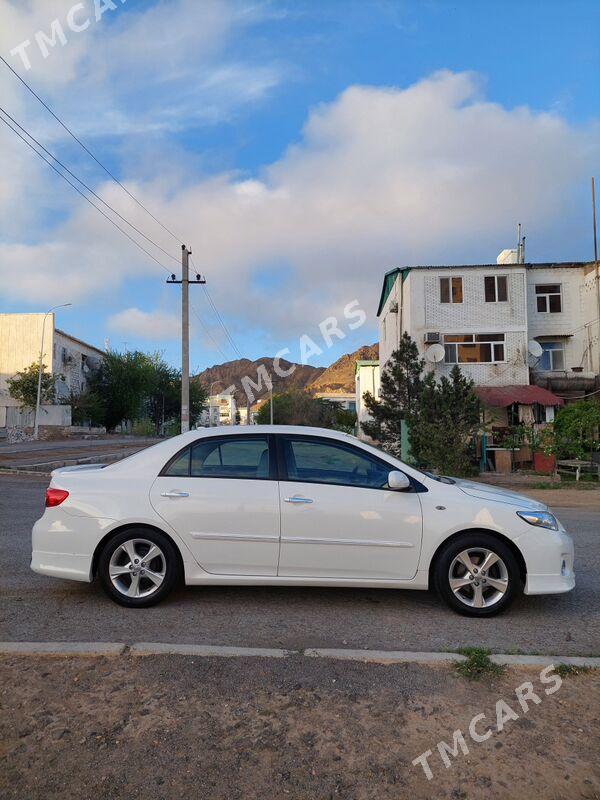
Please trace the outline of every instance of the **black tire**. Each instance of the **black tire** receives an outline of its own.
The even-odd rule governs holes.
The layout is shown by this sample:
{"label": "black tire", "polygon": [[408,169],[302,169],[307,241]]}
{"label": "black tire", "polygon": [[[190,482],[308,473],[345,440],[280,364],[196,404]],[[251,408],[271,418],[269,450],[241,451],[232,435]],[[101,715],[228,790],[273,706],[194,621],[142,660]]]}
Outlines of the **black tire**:
{"label": "black tire", "polygon": [[[461,535],[446,544],[438,554],[434,568],[434,579],[435,587],[442,598],[453,610],[463,615],[475,617],[486,617],[493,616],[505,610],[522,591],[521,577],[518,562],[509,546],[491,534],[474,532]],[[473,583],[466,584],[456,592],[450,587],[450,570],[453,566],[453,575],[457,575],[456,570],[464,569],[464,574],[458,579],[472,581],[469,577],[472,573],[455,560],[462,551],[469,550],[474,551],[471,563],[475,565],[478,573],[477,554],[478,548],[492,552],[500,558],[502,563],[498,562],[490,568],[491,572],[484,579],[478,574],[473,576]],[[494,595],[499,597],[490,604],[483,607],[476,607],[468,603],[474,601],[476,591],[486,592],[486,602],[491,602]],[[504,584],[503,574],[506,573],[507,586],[503,594],[488,585],[483,586],[490,578],[494,578],[496,582]],[[479,578],[480,590],[475,589],[475,581]]]}
{"label": "black tire", "polygon": [[[133,608],[145,608],[157,604],[166,597],[181,578],[180,556],[170,539],[158,531],[144,528],[131,528],[116,534],[106,542],[101,552],[98,563],[98,573],[104,589],[110,598],[122,606]],[[135,555],[140,558],[140,564],[134,567],[138,569],[137,580],[138,590],[142,596],[129,596],[123,591],[136,579],[126,572],[117,578],[120,589],[115,586],[110,574],[111,560],[114,556],[116,562],[122,562],[121,566],[125,571],[128,563],[132,563],[127,553],[121,546],[128,542],[135,542]],[[142,562],[148,547],[147,542],[156,546],[160,553],[147,564],[143,562],[144,569],[142,572]],[[165,574],[159,586],[154,583],[155,577]],[[154,581],[147,577],[149,572],[153,575]]]}

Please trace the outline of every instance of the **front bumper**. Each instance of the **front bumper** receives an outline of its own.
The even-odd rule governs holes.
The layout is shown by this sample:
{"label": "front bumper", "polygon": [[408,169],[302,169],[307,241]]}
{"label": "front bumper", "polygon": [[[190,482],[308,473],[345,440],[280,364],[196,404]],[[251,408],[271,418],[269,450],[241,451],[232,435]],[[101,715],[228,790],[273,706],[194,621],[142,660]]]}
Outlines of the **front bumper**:
{"label": "front bumper", "polygon": [[524,557],[527,569],[527,574],[524,592],[529,595],[554,594],[570,592],[575,586],[574,559],[574,546],[572,538],[562,529],[558,531],[552,531],[535,528],[520,537],[516,541]]}

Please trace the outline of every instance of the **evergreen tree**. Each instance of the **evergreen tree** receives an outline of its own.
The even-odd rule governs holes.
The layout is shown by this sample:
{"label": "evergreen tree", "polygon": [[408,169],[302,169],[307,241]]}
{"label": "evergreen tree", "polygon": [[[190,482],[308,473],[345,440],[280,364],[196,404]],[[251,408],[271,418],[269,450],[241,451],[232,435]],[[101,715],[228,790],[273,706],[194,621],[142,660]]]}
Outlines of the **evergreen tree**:
{"label": "evergreen tree", "polygon": [[398,349],[393,352],[381,377],[380,398],[376,400],[368,391],[364,396],[365,404],[373,419],[362,424],[362,428],[367,435],[376,440],[392,452],[400,452],[402,422],[419,402],[423,383],[421,376],[426,362],[419,356],[417,345],[405,331],[402,336]]}
{"label": "evergreen tree", "polygon": [[464,475],[470,473],[472,456],[471,447],[473,437],[480,427],[481,407],[479,399],[475,393],[473,381],[462,373],[456,364],[448,377],[442,376],[438,384],[432,373],[428,374],[423,383],[420,402],[411,409],[408,418],[411,453],[419,465],[443,474],[456,475]]}

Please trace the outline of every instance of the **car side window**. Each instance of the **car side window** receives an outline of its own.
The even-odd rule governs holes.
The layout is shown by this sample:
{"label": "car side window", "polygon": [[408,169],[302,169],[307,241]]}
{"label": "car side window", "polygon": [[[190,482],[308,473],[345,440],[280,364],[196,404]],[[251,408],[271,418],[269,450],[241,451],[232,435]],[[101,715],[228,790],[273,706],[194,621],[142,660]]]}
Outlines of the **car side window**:
{"label": "car side window", "polygon": [[268,479],[270,475],[270,467],[269,444],[267,437],[257,437],[243,436],[236,439],[216,439],[208,438],[193,445],[191,449],[190,476],[195,477],[243,478],[250,479]]}
{"label": "car side window", "polygon": [[188,447],[178,455],[175,459],[171,461],[163,471],[163,475],[169,477],[189,477],[190,461],[190,448]]}
{"label": "car side window", "polygon": [[284,439],[284,449],[288,480],[378,489],[386,488],[389,473],[392,468],[348,445],[331,441],[300,439]]}

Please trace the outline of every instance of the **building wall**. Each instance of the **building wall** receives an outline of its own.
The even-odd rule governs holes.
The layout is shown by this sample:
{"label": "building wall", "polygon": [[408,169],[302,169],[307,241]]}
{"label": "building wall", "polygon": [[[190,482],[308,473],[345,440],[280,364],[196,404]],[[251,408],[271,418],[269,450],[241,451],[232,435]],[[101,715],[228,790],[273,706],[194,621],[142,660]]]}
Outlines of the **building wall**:
{"label": "building wall", "polygon": [[363,397],[366,392],[371,393],[375,398],[379,398],[380,386],[380,369],[379,364],[361,364],[360,361],[357,365],[355,378],[356,394],[356,410],[357,416],[358,434],[361,435],[361,425],[370,418],[370,414],[366,408]]}
{"label": "building wall", "polygon": [[[462,334],[505,333],[504,362],[476,364],[461,363],[459,368],[479,385],[496,385],[527,384],[529,380],[527,357],[527,303],[525,271],[522,265],[487,266],[451,269],[421,268],[411,269],[403,284],[399,275],[382,311],[380,322],[380,360],[383,369],[393,350],[397,347],[402,332],[407,331],[417,345],[422,357],[429,346],[425,344],[425,333],[438,332],[442,345],[445,334]],[[485,302],[484,277],[498,274],[506,275],[508,279],[508,302]],[[462,277],[463,303],[442,303],[440,299],[440,278]],[[435,364],[428,362],[426,368],[441,376],[449,373],[453,365],[442,362]],[[398,312],[391,311],[392,304],[397,304]]]}
{"label": "building wall", "polygon": [[[18,372],[28,367],[33,363],[38,363],[41,345],[44,314],[0,314],[0,406],[18,406],[18,402],[11,398],[8,393],[7,379],[12,377]],[[54,328],[54,315],[52,314],[46,318],[43,362],[50,371],[53,367],[52,356],[52,335]]]}
{"label": "building wall", "polygon": [[[583,367],[582,377],[593,377],[598,371],[598,310],[595,279],[592,263],[587,265],[549,268],[530,267],[527,271],[529,335],[542,343],[546,341],[557,341],[563,344],[565,355],[565,368],[562,374],[572,374],[572,367]],[[541,284],[559,284],[561,288],[561,311],[556,313],[538,312],[535,287]],[[536,372],[545,373],[542,365],[533,363]]]}
{"label": "building wall", "polygon": [[70,336],[59,330],[55,330],[53,344],[53,371],[62,379],[57,382],[57,397],[62,398],[69,397],[71,393],[78,394],[86,390],[91,372],[99,366],[103,356],[102,352],[93,347]]}

